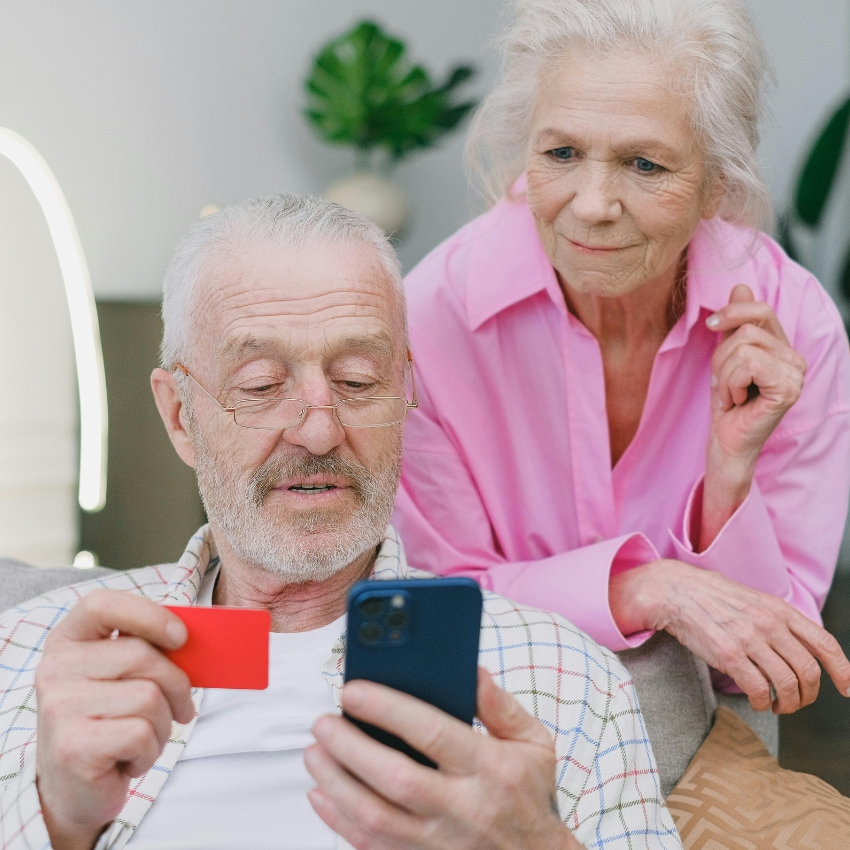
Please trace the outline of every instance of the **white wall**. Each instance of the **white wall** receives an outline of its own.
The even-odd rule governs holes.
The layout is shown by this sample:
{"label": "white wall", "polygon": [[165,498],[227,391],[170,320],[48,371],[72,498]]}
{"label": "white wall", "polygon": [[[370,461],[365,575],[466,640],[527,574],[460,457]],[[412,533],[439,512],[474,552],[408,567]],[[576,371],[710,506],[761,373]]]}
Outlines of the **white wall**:
{"label": "white wall", "polygon": [[[2,0],[0,18],[0,122],[28,136],[48,160],[68,196],[90,264],[95,292],[101,297],[157,297],[162,272],[173,246],[207,202],[225,203],[275,191],[317,192],[351,168],[349,152],[322,146],[303,122],[301,83],[316,47],[366,14],[412,41],[415,56],[440,73],[452,62],[471,60],[483,70],[469,90],[481,94],[495,78],[496,57],[487,46],[496,31],[503,4],[500,0],[284,0],[147,0],[137,3],[108,0]],[[850,13],[844,0],[748,0],[778,68],[779,94],[775,102],[775,125],[765,135],[764,156],[770,184],[781,198],[815,126],[848,83]],[[444,147],[403,165],[397,177],[415,199],[415,224],[400,250],[408,267],[467,218],[469,206],[461,162],[461,138],[457,135]]]}
{"label": "white wall", "polygon": [[[352,168],[350,152],[321,145],[301,118],[303,80],[312,55],[322,43],[368,13],[413,43],[415,55],[441,74],[452,62],[473,60],[487,71],[470,89],[479,91],[490,82],[494,60],[484,50],[495,29],[498,3],[488,0],[432,0],[422,3],[376,0],[362,3],[321,0],[147,0],[143,3],[82,0],[66,3],[37,0],[4,0],[0,13],[0,122],[24,134],[40,149],[62,184],[80,231],[98,297],[157,297],[164,267],[174,245],[207,202],[225,203],[276,191],[317,192]],[[448,147],[403,167],[398,177],[415,200],[414,230],[401,252],[409,265],[467,218],[458,136]]]}
{"label": "white wall", "polygon": [[0,157],[0,554],[45,566],[71,563],[77,545],[77,405],[71,328],[61,274],[45,219],[36,200],[20,173],[5,157]]}
{"label": "white wall", "polygon": [[770,99],[772,119],[764,134],[761,151],[766,178],[776,198],[785,199],[792,190],[793,177],[802,157],[830,111],[846,96],[850,87],[850,4],[845,0],[746,0],[774,62],[777,84]]}

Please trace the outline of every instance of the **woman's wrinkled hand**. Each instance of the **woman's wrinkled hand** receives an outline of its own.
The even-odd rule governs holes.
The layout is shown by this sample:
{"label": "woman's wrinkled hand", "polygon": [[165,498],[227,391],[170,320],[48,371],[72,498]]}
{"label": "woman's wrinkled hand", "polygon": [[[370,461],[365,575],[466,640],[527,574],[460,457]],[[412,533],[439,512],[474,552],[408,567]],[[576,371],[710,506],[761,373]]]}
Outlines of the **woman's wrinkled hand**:
{"label": "woman's wrinkled hand", "polygon": [[611,607],[615,620],[625,635],[646,629],[666,630],[711,666],[731,677],[758,712],[772,708],[775,714],[791,713],[813,702],[818,695],[821,675],[819,661],[843,695],[850,696],[850,662],[833,636],[782,600],[748,587],[714,572],[697,568],[676,560],[664,559],[615,575],[611,581]]}
{"label": "woman's wrinkled hand", "polygon": [[804,358],[792,348],[774,311],[765,302],[757,302],[748,286],[741,284],[732,289],[728,305],[707,318],[708,328],[722,334],[722,340],[714,352],[711,363],[711,429],[706,451],[706,471],[703,492],[702,520],[699,539],[692,542],[700,552],[706,549],[747,496],[754,476],[756,462],[766,442],[785,414],[798,399],[803,387],[806,365]]}
{"label": "woman's wrinkled hand", "polygon": [[712,439],[725,456],[753,462],[786,412],[799,399],[807,366],[804,358],[792,348],[774,311],[765,302],[757,302],[748,286],[741,284],[732,289],[728,305],[708,318],[707,326],[724,335],[712,358]]}

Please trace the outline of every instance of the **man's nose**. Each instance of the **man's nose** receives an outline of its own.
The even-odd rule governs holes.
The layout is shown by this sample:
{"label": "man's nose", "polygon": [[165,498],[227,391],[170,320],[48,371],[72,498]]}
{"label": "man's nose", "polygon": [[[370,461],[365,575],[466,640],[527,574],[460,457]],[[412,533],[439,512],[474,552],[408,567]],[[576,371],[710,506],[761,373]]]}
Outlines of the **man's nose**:
{"label": "man's nose", "polygon": [[306,393],[302,392],[301,396],[309,405],[300,424],[282,431],[282,439],[289,444],[303,447],[314,455],[325,455],[345,441],[346,436],[344,428],[340,424],[333,406],[336,401],[326,386],[323,391]]}
{"label": "man's nose", "polygon": [[618,220],[622,212],[622,207],[616,191],[616,180],[607,163],[588,162],[583,165],[576,177],[575,193],[571,203],[572,213],[576,220],[587,226],[609,223]]}

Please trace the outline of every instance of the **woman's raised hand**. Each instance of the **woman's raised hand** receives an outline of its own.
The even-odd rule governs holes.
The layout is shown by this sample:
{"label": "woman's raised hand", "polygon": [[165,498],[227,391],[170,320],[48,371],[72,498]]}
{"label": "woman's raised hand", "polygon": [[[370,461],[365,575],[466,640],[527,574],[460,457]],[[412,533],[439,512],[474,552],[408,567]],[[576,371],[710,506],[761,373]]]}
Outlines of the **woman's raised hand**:
{"label": "woman's raised hand", "polygon": [[[773,709],[774,713],[790,713],[816,700],[820,684],[820,662],[843,695],[850,696],[850,663],[835,638],[784,601],[731,580],[717,573],[670,559],[663,559],[619,574],[611,578],[610,597],[612,614],[622,632],[628,634],[647,629],[666,630],[708,664],[731,677],[746,695],[755,710]],[[771,699],[771,687],[777,696]]]}
{"label": "woman's raised hand", "polygon": [[728,305],[709,317],[706,323],[710,329],[724,335],[713,356],[711,367],[711,392],[712,422],[707,448],[702,521],[700,539],[691,542],[701,551],[708,547],[749,492],[757,460],[764,445],[787,411],[799,399],[807,366],[804,358],[792,348],[776,315],[765,302],[756,302],[750,287],[740,284],[732,290]]}

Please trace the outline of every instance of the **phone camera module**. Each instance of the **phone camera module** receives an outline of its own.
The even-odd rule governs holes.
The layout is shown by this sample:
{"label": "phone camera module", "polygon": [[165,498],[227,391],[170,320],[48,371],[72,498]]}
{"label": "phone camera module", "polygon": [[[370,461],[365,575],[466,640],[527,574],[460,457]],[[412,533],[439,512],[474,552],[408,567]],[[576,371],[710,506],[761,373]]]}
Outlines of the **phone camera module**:
{"label": "phone camera module", "polygon": [[358,632],[358,637],[361,642],[365,644],[373,644],[379,642],[383,636],[383,629],[379,623],[373,622],[365,622],[360,625]]}
{"label": "phone camera module", "polygon": [[359,612],[364,619],[371,619],[379,617],[383,612],[385,605],[385,600],[377,596],[373,596],[365,599],[359,603]]}
{"label": "phone camera module", "polygon": [[408,621],[408,615],[406,611],[402,610],[396,610],[389,613],[385,618],[385,622],[388,627],[392,629],[400,629],[406,625]]}

